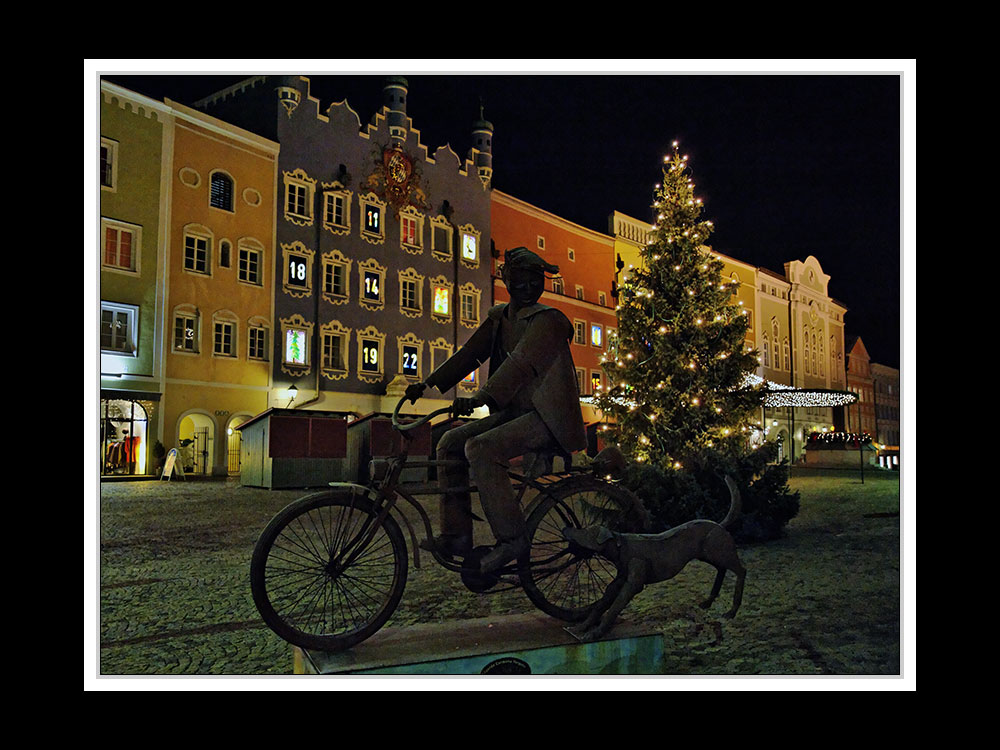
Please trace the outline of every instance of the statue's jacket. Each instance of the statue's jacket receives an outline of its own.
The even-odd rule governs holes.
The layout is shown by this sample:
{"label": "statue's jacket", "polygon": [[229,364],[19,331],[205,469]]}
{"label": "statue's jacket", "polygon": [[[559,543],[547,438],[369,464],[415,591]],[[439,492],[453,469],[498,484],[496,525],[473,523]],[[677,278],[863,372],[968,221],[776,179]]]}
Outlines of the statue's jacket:
{"label": "statue's jacket", "polygon": [[507,317],[507,303],[491,307],[486,317],[464,346],[431,374],[425,382],[443,392],[449,390],[484,362],[490,359],[489,378],[477,393],[490,408],[491,413],[510,409],[512,416],[535,409],[563,449],[568,453],[584,449],[587,441],[580,405],[575,369],[570,350],[574,327],[560,310],[537,303],[519,310],[514,321]]}

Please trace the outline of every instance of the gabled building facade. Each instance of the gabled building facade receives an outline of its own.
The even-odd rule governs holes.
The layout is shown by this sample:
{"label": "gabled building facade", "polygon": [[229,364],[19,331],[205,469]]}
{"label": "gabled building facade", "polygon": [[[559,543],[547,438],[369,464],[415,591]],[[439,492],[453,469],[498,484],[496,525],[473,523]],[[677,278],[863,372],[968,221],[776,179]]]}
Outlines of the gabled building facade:
{"label": "gabled building facade", "polygon": [[[270,406],[313,409],[342,414],[346,418],[391,411],[406,383],[422,380],[467,339],[483,319],[492,301],[491,265],[489,256],[492,125],[481,119],[470,123],[472,146],[463,160],[448,144],[430,152],[406,112],[409,93],[406,78],[382,80],[383,105],[366,126],[346,99],[320,110],[320,102],[310,94],[310,80],[300,76],[260,76],[197,103],[199,110],[257,132],[280,144],[276,186],[276,213]],[[418,406],[429,411],[457,394],[431,393]],[[458,389],[473,390],[483,375],[476,371]]]}
{"label": "gabled building facade", "polygon": [[274,142],[167,99],[172,119],[171,199],[168,225],[164,404],[165,448],[177,447],[183,469],[201,475],[225,475],[239,472],[239,424],[267,408],[272,354],[275,245],[274,226],[278,146]]}

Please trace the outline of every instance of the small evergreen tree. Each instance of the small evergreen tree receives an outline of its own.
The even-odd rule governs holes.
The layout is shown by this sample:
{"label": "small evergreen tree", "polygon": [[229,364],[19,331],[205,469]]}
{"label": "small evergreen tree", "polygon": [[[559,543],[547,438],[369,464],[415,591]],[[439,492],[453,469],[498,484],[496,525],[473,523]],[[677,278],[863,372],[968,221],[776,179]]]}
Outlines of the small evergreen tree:
{"label": "small evergreen tree", "polygon": [[705,244],[712,232],[712,223],[701,218],[702,204],[694,195],[687,158],[680,155],[675,142],[673,155],[665,159],[662,184],[657,187],[653,208],[657,218],[639,268],[632,269],[620,291],[617,349],[604,365],[610,387],[595,399],[605,414],[613,417],[609,436],[633,462],[654,462],[665,470],[681,469],[688,458],[707,448],[734,441],[746,441],[748,425],[761,405],[761,393],[746,381],[758,364],[756,352],[745,349],[748,318],[733,299],[737,285],[721,278],[722,264]]}

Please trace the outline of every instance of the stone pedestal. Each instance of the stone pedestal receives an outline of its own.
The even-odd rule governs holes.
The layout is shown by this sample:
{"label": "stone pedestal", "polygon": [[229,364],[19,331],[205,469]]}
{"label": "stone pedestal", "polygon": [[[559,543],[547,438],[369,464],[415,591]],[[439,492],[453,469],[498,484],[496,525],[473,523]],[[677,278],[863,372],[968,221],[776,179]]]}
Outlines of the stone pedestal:
{"label": "stone pedestal", "polygon": [[295,673],[313,675],[521,675],[536,674],[559,675],[622,675],[661,674],[663,663],[662,634],[619,621],[601,641],[581,643],[564,630],[565,623],[541,614],[529,614],[384,629],[371,638],[344,652],[334,654],[293,648]]}

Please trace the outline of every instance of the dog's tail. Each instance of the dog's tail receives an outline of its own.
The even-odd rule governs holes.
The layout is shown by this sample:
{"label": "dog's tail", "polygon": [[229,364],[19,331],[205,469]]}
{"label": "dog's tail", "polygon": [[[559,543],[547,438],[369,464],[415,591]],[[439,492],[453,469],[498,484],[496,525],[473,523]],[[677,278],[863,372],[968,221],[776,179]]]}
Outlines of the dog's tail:
{"label": "dog's tail", "polygon": [[741,510],[741,496],[735,481],[730,476],[726,475],[724,479],[731,495],[731,506],[726,516],[719,524],[724,528],[728,528],[737,518],[740,514]]}

